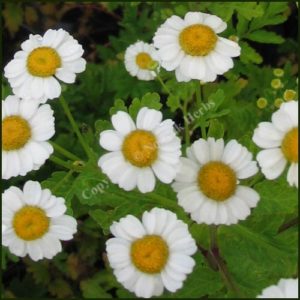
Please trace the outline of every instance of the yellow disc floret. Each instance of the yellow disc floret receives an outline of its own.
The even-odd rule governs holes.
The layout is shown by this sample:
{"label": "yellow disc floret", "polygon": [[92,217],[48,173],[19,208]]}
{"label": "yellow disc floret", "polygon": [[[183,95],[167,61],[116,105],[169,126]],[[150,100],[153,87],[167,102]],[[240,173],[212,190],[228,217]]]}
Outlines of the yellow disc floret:
{"label": "yellow disc floret", "polygon": [[4,118],[2,122],[2,149],[6,151],[18,150],[19,149],[23,147],[28,141],[31,137],[31,129],[27,121],[24,119],[18,116],[11,116]]}
{"label": "yellow disc floret", "polygon": [[197,24],[186,27],[180,34],[179,37],[179,42],[182,48],[186,54],[193,56],[204,56],[210,53],[215,47],[217,40],[217,36],[213,30],[209,26]]}
{"label": "yellow disc floret", "polygon": [[154,235],[147,235],[142,238],[137,240],[132,243],[131,250],[131,257],[132,261],[136,268],[145,273],[153,274],[158,273],[163,269],[167,262],[169,254],[169,250],[168,246],[164,240],[160,236]]}
{"label": "yellow disc floret", "polygon": [[142,69],[150,69],[153,63],[153,61],[151,57],[148,53],[144,52],[140,52],[136,57],[136,64]]}
{"label": "yellow disc floret", "polygon": [[147,167],[151,165],[157,159],[158,151],[157,143],[156,138],[150,131],[140,130],[135,130],[125,137],[125,139],[123,143],[122,150],[124,157],[132,164],[138,167]]}
{"label": "yellow disc floret", "polygon": [[61,59],[56,50],[50,47],[41,47],[34,49],[29,55],[27,59],[27,68],[29,73],[34,76],[41,77],[47,77],[51,76],[55,74],[57,69],[61,67]]}
{"label": "yellow disc floret", "polygon": [[203,193],[205,195],[209,198],[218,201],[224,201],[234,194],[237,184],[237,179],[234,171],[227,165],[222,162],[217,161],[213,161],[204,165],[200,170],[198,174],[198,184],[200,189]]}
{"label": "yellow disc floret", "polygon": [[40,238],[48,231],[50,222],[44,211],[40,208],[35,206],[25,206],[16,212],[13,221],[13,227],[17,236],[22,239],[28,241],[36,240]]}
{"label": "yellow disc floret", "polygon": [[298,161],[298,127],[290,130],[285,136],[282,142],[281,147],[283,153],[286,158],[289,162],[292,162],[297,163]]}

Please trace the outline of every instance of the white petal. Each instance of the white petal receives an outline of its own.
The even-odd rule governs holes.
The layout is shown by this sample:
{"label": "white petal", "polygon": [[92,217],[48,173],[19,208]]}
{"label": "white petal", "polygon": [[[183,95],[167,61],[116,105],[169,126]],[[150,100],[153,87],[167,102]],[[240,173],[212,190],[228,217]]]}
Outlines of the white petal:
{"label": "white petal", "polygon": [[170,165],[169,165],[162,161],[158,160],[152,166],[152,168],[155,174],[158,178],[158,179],[164,183],[171,183],[175,177],[176,176],[176,172],[174,168]]}
{"label": "white petal", "polygon": [[159,111],[152,109],[146,108],[148,107],[143,107],[139,112],[137,116],[137,123],[136,121],[137,127],[138,129],[151,130],[152,130],[159,125],[162,120],[162,113]]}
{"label": "white petal", "polygon": [[100,133],[100,145],[105,149],[109,151],[116,151],[121,150],[122,143],[123,141],[123,137],[119,132],[112,130],[106,130]]}
{"label": "white petal", "polygon": [[287,176],[287,180],[290,185],[292,186],[296,186],[298,189],[298,163],[292,163],[290,167],[289,168]]}
{"label": "white petal", "polygon": [[155,177],[151,168],[141,168],[139,171],[137,178],[137,185],[140,192],[145,193],[153,191],[155,186]]}
{"label": "white petal", "polygon": [[133,121],[127,112],[119,111],[118,113],[113,115],[111,119],[112,121],[113,126],[116,130],[125,135],[136,129]]}

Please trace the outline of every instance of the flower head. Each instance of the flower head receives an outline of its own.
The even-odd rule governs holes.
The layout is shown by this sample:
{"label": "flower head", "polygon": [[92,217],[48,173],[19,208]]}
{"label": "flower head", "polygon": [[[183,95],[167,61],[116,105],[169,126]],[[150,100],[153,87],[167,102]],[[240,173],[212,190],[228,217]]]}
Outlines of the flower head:
{"label": "flower head", "polygon": [[67,83],[75,83],[76,73],[80,73],[85,70],[86,62],[82,57],[83,51],[82,47],[69,33],[62,29],[56,30],[49,29],[43,36],[31,34],[27,40],[21,44],[22,50],[16,53],[13,60],[8,63],[4,69],[5,75],[13,89],[14,94],[25,99],[32,99],[44,103],[49,99],[53,99],[59,97],[61,93],[61,87],[57,79]]}
{"label": "flower head", "polygon": [[132,76],[136,76],[138,79],[147,81],[152,80],[156,77],[154,70],[159,67],[159,60],[157,52],[153,46],[149,44],[145,43],[141,41],[139,41],[134,44],[130,46],[126,49],[125,56],[125,65],[126,69]]}
{"label": "flower head", "polygon": [[31,181],[27,181],[24,186],[23,191],[16,187],[11,187],[2,194],[2,227],[5,228],[2,234],[2,245],[7,246],[12,254],[22,257],[28,255],[35,261],[45,258],[51,259],[62,249],[60,240],[69,240],[73,238],[73,234],[77,231],[77,225],[76,220],[72,217],[64,214],[66,210],[65,201],[63,198],[53,196],[49,189],[42,189],[38,182]]}
{"label": "flower head", "polygon": [[46,104],[39,106],[38,102],[34,101],[28,101],[22,100],[15,96],[8,96],[2,103],[2,179],[8,179],[20,175],[25,176],[29,171],[39,169],[45,162],[53,152],[53,148],[48,141],[55,134],[53,111],[50,106]]}
{"label": "flower head", "polygon": [[284,170],[287,163],[289,163],[290,167],[287,175],[287,179],[290,185],[298,187],[298,101],[289,101],[289,102],[281,104],[280,109],[273,113],[272,118],[272,122],[261,122],[254,131],[253,140],[257,145],[265,150],[260,151],[257,156],[257,159],[264,175],[269,179],[274,179],[279,177]]}
{"label": "flower head", "polygon": [[150,211],[143,212],[142,221],[131,215],[121,218],[119,222],[114,222],[110,229],[112,233],[115,237],[110,239],[106,242],[106,247],[108,259],[111,266],[118,281],[128,290],[135,293],[137,297],[141,297],[148,298],[154,296],[159,296],[163,293],[164,287],[169,291],[174,292],[182,287],[183,282],[186,278],[187,274],[191,273],[195,263],[191,256],[196,252],[197,248],[195,243],[188,230],[187,225],[177,218],[175,214],[167,210],[159,208],[154,208]]}
{"label": "flower head", "polygon": [[258,169],[255,161],[252,161],[252,154],[235,140],[231,140],[225,147],[223,139],[208,138],[208,140],[200,139],[194,142],[191,147],[187,148],[187,158],[181,157],[181,168],[176,177],[172,187],[176,191],[179,205],[183,207],[185,211],[191,214],[191,218],[198,223],[215,224],[234,224],[250,215],[250,208],[254,208],[259,200],[259,196],[256,191],[248,187],[240,185],[238,180],[248,178],[257,173]]}
{"label": "flower head", "polygon": [[117,183],[120,187],[128,191],[133,189],[137,186],[142,193],[151,192],[155,186],[155,178],[154,173],[163,183],[170,183],[175,177],[179,164],[180,150],[181,146],[180,139],[175,135],[175,131],[173,127],[174,122],[169,119],[162,121],[162,112],[144,107],[138,112],[136,125],[128,113],[121,111],[112,116],[112,123],[115,130],[109,130],[103,131],[100,135],[100,145],[107,150],[111,152],[102,156],[98,163],[102,170],[110,179],[113,183]]}
{"label": "flower head", "polygon": [[231,40],[220,37],[217,34],[225,30],[227,26],[220,18],[216,16],[198,12],[188,12],[183,19],[177,16],[173,16],[167,19],[165,23],[161,25],[155,34],[153,41],[155,46],[158,50],[162,67],[169,71],[175,70],[176,77],[178,81],[188,81],[195,79],[207,82],[214,81],[217,75],[221,75],[233,67],[233,62],[231,57],[235,57],[240,55],[240,48],[237,43]]}

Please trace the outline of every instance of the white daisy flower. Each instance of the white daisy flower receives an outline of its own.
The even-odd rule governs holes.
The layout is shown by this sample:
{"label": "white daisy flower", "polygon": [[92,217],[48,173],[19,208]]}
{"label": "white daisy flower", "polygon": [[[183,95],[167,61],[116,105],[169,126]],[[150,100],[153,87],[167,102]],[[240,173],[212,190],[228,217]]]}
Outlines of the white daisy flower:
{"label": "white daisy flower", "polygon": [[230,57],[235,57],[240,55],[240,48],[237,43],[219,36],[217,34],[225,30],[227,26],[219,17],[213,15],[197,12],[188,12],[183,19],[175,15],[167,19],[165,23],[161,25],[155,34],[153,41],[155,46],[158,50],[161,61],[161,66],[169,71],[175,70],[177,80],[186,82],[192,79],[200,80],[206,82],[210,82],[215,80],[217,75],[221,75],[233,67],[233,61]]}
{"label": "white daisy flower", "polygon": [[232,140],[224,147],[224,140],[220,139],[208,138],[208,140],[200,139],[194,142],[191,147],[187,148],[187,158],[181,157],[181,168],[176,177],[172,187],[177,193],[178,203],[186,212],[191,214],[191,218],[198,223],[215,224],[235,224],[240,220],[246,219],[251,213],[250,209],[256,206],[259,199],[259,195],[256,191],[249,187],[239,185],[239,179],[246,179],[256,174],[258,170],[256,162],[252,160],[252,154],[235,140]]}
{"label": "white daisy flower", "polygon": [[274,179],[280,176],[288,163],[290,165],[287,176],[287,180],[290,185],[298,187],[298,101],[291,101],[281,105],[279,110],[272,114],[272,122],[261,122],[254,131],[253,140],[257,145],[265,150],[260,151],[257,156],[257,160],[262,170],[267,179]]}
{"label": "white daisy flower", "polygon": [[8,80],[12,88],[15,95],[25,99],[29,98],[44,103],[49,99],[53,99],[59,97],[61,93],[61,87],[57,79],[67,83],[75,83],[76,73],[80,73],[84,71],[86,66],[86,61],[81,57],[84,52],[81,45],[67,32],[62,29],[56,30],[48,29],[43,37],[39,35],[30,35],[28,40],[21,44],[22,50],[16,53],[13,60],[8,63],[4,70],[5,76]]}
{"label": "white daisy flower", "polygon": [[55,134],[53,111],[50,106],[46,104],[39,106],[38,102],[21,100],[15,96],[8,96],[2,103],[2,179],[8,179],[19,175],[24,176],[30,171],[39,169],[45,162],[53,152],[53,148],[48,141]]}
{"label": "white daisy flower", "polygon": [[167,210],[159,208],[153,208],[152,210],[143,214],[142,218],[142,222],[135,217],[131,215],[121,218],[119,222],[114,222],[110,229],[112,233],[115,237],[110,239],[106,242],[106,247],[108,259],[111,266],[118,281],[128,290],[135,293],[137,297],[149,298],[153,296],[159,296],[163,293],[164,287],[170,292],[174,292],[181,288],[188,274],[192,272],[195,262],[191,256],[196,252],[197,248],[194,240],[188,230],[188,226],[180,220],[178,220],[175,214]]}
{"label": "white daisy flower", "polygon": [[157,65],[158,67],[159,62],[159,58],[156,50],[152,45],[139,41],[134,44],[129,46],[126,50],[125,55],[125,67],[128,72],[134,77],[136,76],[138,79],[147,81],[152,80],[157,76],[153,70],[153,66]]}
{"label": "white daisy flower", "polygon": [[6,227],[2,235],[2,245],[7,246],[12,254],[23,257],[28,254],[32,260],[36,261],[45,258],[51,259],[62,250],[61,244],[60,240],[69,240],[73,238],[73,234],[77,232],[77,225],[76,220],[72,217],[64,214],[66,210],[65,200],[60,197],[56,197],[47,189],[42,190],[41,185],[37,182],[31,181],[27,181],[24,186],[23,191],[16,187],[11,187],[2,194],[2,226]]}
{"label": "white daisy flower", "polygon": [[263,290],[261,295],[257,296],[257,298],[298,298],[298,278],[296,279],[281,279],[278,283],[277,285],[273,285]]}
{"label": "white daisy flower", "polygon": [[143,193],[154,191],[155,183],[155,174],[159,180],[165,183],[171,183],[175,177],[179,166],[179,160],[181,153],[181,145],[180,140],[176,135],[173,126],[174,122],[169,119],[162,121],[162,112],[144,107],[138,113],[136,123],[135,124],[128,113],[121,111],[111,117],[113,126],[115,130],[109,130],[103,131],[100,135],[100,145],[107,150],[111,152],[102,156],[98,163],[104,173],[109,177],[112,182],[117,184],[126,191],[132,190],[136,187]]}

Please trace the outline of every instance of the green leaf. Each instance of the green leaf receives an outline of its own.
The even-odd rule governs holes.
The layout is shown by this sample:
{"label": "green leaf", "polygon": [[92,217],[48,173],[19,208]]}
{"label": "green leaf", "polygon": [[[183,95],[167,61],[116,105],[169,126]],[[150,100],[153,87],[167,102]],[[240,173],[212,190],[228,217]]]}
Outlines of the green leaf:
{"label": "green leaf", "polygon": [[99,273],[97,274],[91,278],[84,280],[83,279],[80,283],[80,287],[82,291],[84,299],[85,298],[112,298],[112,296],[104,290],[104,289],[101,285],[103,282],[103,273]]}
{"label": "green leaf", "polygon": [[116,99],[114,103],[114,106],[111,107],[109,112],[111,116],[115,114],[119,111],[123,111],[127,112],[127,108],[123,100],[121,99]]}
{"label": "green leaf", "polygon": [[17,31],[22,23],[23,19],[23,12],[22,8],[21,3],[11,2],[6,2],[5,5],[3,12],[4,21],[5,23],[5,27],[8,29],[11,36],[14,36]]}
{"label": "green leaf", "polygon": [[95,132],[96,138],[98,138],[101,132],[105,130],[112,129],[112,125],[111,122],[110,122],[106,120],[97,120],[95,123]]}
{"label": "green leaf", "polygon": [[194,257],[196,264],[194,268],[192,273],[188,276],[186,280],[183,284],[183,288],[181,288],[178,292],[172,293],[166,293],[162,296],[165,298],[182,298],[186,299],[195,298],[199,299],[199,298],[213,294],[220,290],[223,286],[223,283],[218,272],[213,271],[206,263],[202,255],[198,251]]}
{"label": "green leaf", "polygon": [[217,119],[213,119],[209,121],[209,124],[208,137],[214,137],[216,139],[223,138],[224,134],[224,127],[223,123],[222,123]]}
{"label": "green leaf", "polygon": [[242,41],[239,43],[241,47],[241,54],[240,59],[244,64],[253,63],[258,64],[262,63],[263,60],[261,55],[253,48],[246,42]]}
{"label": "green leaf", "polygon": [[175,112],[179,107],[180,109],[180,101],[179,97],[174,95],[170,95],[167,100],[167,103],[166,103],[169,108],[170,108],[171,112]]}
{"label": "green leaf", "polygon": [[135,120],[138,113],[141,108],[146,107],[153,109],[160,110],[162,106],[162,105],[160,102],[160,98],[159,94],[155,93],[147,93],[140,99],[137,98],[133,99],[133,100],[131,105],[130,105],[128,110],[132,118]]}
{"label": "green leaf", "polygon": [[284,40],[282,37],[275,33],[270,31],[262,30],[258,30],[252,32],[247,35],[247,38],[253,41],[263,43],[280,44],[284,42]]}
{"label": "green leaf", "polygon": [[251,19],[263,16],[264,12],[264,11],[261,6],[254,2],[245,2],[241,3],[234,3],[233,5],[238,13],[248,20],[252,20]]}

